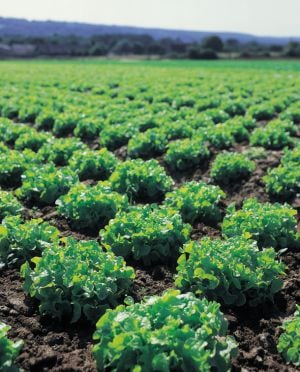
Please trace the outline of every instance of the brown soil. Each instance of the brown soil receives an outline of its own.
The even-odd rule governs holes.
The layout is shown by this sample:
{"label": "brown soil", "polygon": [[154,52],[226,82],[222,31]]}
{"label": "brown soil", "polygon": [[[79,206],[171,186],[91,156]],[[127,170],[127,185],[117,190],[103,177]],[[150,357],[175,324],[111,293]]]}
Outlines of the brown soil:
{"label": "brown soil", "polygon": [[13,339],[23,339],[25,343],[21,353],[17,359],[17,364],[26,371],[96,371],[95,366],[91,354],[93,327],[85,323],[81,323],[74,325],[64,324],[39,315],[37,303],[25,297],[22,288],[22,282],[17,269],[7,269],[0,272],[0,298],[1,302],[0,311],[0,319],[9,324],[12,328],[9,335]]}
{"label": "brown soil", "polygon": [[132,290],[130,294],[134,299],[136,301],[140,301],[146,296],[155,295],[159,295],[165,290],[174,286],[173,278],[174,270],[166,266],[155,266],[151,268],[144,268],[142,267],[136,268],[136,278],[133,285]]}
{"label": "brown soil", "polygon": [[287,274],[284,283],[283,290],[275,296],[274,303],[267,303],[262,306],[251,308],[244,307],[237,309],[223,309],[229,322],[229,331],[235,338],[239,344],[239,355],[233,362],[233,371],[239,371],[242,369],[249,371],[295,371],[300,370],[287,365],[278,352],[276,347],[281,331],[281,325],[284,319],[292,315],[295,311],[296,303],[300,302],[300,274],[299,270],[300,264],[300,252],[289,252],[284,255],[282,259],[287,264]]}

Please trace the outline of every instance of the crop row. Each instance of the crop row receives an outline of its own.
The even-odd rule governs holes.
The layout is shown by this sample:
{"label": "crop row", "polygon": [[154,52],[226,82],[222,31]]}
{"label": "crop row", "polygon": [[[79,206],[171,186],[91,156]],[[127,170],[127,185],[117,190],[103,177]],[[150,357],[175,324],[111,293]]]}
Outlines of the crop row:
{"label": "crop row", "polygon": [[[101,180],[109,179],[114,190],[120,192],[126,192],[130,199],[146,198],[147,201],[156,201],[164,197],[165,192],[170,191],[173,182],[156,160],[145,161],[141,159],[133,159],[120,163],[116,156],[105,148],[98,150],[91,150],[82,142],[74,138],[48,139],[37,152],[32,151],[32,148],[18,149],[16,143],[21,137],[19,130],[31,130],[31,128],[0,119],[0,123],[5,130],[6,135],[0,136],[5,143],[0,144],[0,158],[3,164],[0,174],[0,185],[5,187],[10,186],[19,186],[22,182],[22,187],[17,192],[20,197],[46,204],[52,204],[61,195],[67,192],[72,184],[88,179]],[[300,177],[297,165],[299,154],[299,142],[293,149],[286,149],[281,165],[277,168],[270,170],[264,179],[267,190],[271,195],[287,199],[299,192]],[[255,162],[249,159],[253,154],[225,152],[217,155],[211,166],[211,178],[220,185],[229,184],[237,180],[248,178],[255,168]],[[183,169],[187,167],[200,165],[209,156],[209,151],[204,143],[195,139],[180,141],[182,143],[172,142],[166,156],[166,163],[170,164],[170,168]],[[31,141],[34,140],[34,136],[27,133]],[[15,144],[15,151],[10,148],[11,144]],[[35,172],[38,167],[40,172]],[[61,166],[58,170],[55,166]]]}

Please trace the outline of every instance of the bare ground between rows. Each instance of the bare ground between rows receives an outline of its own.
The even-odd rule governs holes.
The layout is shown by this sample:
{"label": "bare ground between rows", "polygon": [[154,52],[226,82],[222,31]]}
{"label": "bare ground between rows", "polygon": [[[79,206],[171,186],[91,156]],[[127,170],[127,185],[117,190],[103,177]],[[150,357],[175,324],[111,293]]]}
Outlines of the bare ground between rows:
{"label": "bare ground between rows", "polygon": [[222,308],[229,322],[229,331],[235,338],[239,344],[239,355],[233,362],[233,371],[239,371],[242,369],[248,371],[295,371],[300,370],[287,365],[277,350],[276,344],[281,333],[281,327],[283,320],[292,315],[295,310],[296,304],[300,302],[300,274],[299,270],[300,264],[300,252],[290,251],[283,256],[282,260],[287,266],[286,275],[282,291],[275,296],[274,301],[255,308],[248,308],[246,307],[231,309]]}

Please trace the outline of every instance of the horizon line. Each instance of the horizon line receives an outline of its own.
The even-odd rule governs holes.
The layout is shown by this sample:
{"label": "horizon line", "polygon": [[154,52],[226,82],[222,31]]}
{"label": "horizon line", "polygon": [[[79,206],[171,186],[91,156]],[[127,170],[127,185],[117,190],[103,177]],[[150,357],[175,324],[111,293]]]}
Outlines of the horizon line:
{"label": "horizon line", "polygon": [[278,38],[287,39],[300,38],[300,36],[292,35],[287,36],[281,35],[271,35],[253,34],[248,32],[238,31],[202,30],[189,29],[181,28],[170,28],[151,26],[143,26],[123,24],[99,23],[89,22],[85,21],[71,20],[43,19],[33,19],[24,17],[4,16],[0,15],[0,19],[8,19],[21,20],[31,22],[43,22],[66,23],[72,23],[88,25],[93,26],[99,26],[120,27],[124,27],[141,29],[150,30],[175,31],[180,32],[209,33],[214,34],[238,34],[252,37],[261,38]]}

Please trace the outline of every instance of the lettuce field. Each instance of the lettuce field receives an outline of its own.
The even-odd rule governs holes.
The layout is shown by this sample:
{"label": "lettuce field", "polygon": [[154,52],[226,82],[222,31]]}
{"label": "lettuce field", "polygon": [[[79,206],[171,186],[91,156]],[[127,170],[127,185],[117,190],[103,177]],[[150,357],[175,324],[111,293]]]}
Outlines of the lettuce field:
{"label": "lettuce field", "polygon": [[213,62],[106,60],[1,61],[0,67],[0,371],[130,371],[134,372],[201,371],[297,371],[300,366],[300,237],[299,218],[300,196],[300,63],[285,61],[219,61]]}

